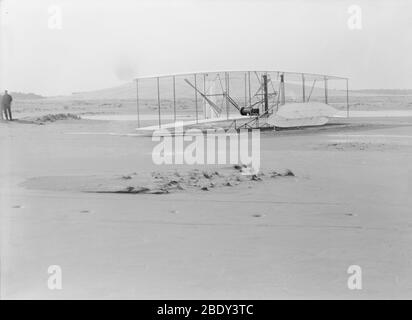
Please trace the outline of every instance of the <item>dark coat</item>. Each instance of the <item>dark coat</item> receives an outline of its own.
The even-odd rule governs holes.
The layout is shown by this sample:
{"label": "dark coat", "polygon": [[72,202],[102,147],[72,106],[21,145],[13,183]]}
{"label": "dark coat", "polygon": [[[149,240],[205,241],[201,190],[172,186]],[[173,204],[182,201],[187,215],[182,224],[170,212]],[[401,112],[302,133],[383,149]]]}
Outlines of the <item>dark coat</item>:
{"label": "dark coat", "polygon": [[12,99],[11,95],[7,94],[4,94],[1,100],[1,106],[4,108],[9,108],[11,105]]}

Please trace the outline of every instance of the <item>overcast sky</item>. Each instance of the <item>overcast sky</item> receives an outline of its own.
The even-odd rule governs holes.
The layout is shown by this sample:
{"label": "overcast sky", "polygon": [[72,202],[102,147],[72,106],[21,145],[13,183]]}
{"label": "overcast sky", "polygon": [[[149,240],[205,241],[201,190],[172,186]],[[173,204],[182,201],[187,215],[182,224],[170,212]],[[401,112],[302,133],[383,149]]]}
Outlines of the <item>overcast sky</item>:
{"label": "overcast sky", "polygon": [[[156,74],[212,70],[260,69],[323,73],[350,77],[351,88],[412,88],[412,1],[393,0],[347,1],[343,0],[285,1],[253,0],[119,0],[115,1],[101,0],[3,0],[1,4],[0,63],[0,87],[15,91],[32,92],[47,95],[67,94],[72,92],[99,89],[119,85],[137,76]],[[352,5],[358,5],[362,11],[362,28],[353,30],[348,27],[348,8]],[[59,11],[62,15],[59,25]]]}

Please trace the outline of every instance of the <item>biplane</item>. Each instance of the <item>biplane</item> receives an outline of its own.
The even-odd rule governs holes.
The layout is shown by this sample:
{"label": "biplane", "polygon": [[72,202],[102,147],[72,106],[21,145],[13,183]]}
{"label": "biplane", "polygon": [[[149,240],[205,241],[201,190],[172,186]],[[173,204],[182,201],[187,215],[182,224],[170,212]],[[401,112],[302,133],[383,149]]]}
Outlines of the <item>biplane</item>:
{"label": "biplane", "polygon": [[[327,75],[277,71],[215,71],[183,74],[161,75],[135,78],[136,86],[138,124],[137,132],[153,131],[161,129],[172,129],[178,126],[185,128],[209,128],[215,126],[223,127],[227,129],[271,129],[294,128],[325,125],[337,112],[328,99],[328,82],[336,80],[344,80],[347,86],[342,90],[337,91],[341,97],[341,103],[346,104],[346,108],[349,115],[349,101],[348,78]],[[141,127],[139,118],[140,110],[140,101],[144,93],[152,101],[157,101],[157,124]],[[177,109],[183,106],[194,113],[194,119],[183,121],[177,121]],[[173,122],[166,123],[162,122],[162,105],[166,102],[173,111]]]}

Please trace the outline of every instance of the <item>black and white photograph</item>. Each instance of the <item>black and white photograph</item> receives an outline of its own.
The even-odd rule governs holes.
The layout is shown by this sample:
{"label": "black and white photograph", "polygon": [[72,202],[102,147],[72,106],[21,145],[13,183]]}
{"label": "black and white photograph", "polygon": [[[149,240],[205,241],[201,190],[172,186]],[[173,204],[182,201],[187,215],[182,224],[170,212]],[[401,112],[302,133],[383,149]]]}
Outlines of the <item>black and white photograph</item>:
{"label": "black and white photograph", "polygon": [[0,0],[0,300],[122,300],[155,301],[149,311],[152,316],[198,319],[214,316],[257,316],[260,300],[408,300],[412,298],[412,0],[174,0]]}

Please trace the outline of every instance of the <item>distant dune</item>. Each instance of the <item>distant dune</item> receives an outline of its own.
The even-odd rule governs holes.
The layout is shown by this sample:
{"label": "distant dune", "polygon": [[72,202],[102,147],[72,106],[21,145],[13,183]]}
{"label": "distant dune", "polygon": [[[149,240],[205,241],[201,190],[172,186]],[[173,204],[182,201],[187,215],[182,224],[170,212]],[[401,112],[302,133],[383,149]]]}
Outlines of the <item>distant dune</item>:
{"label": "distant dune", "polygon": [[[49,97],[50,99],[87,100],[106,100],[113,99],[136,100],[136,82],[129,82],[115,87],[89,91],[74,92],[67,96]],[[350,96],[367,96],[412,95],[412,89],[364,89],[360,90],[350,90]],[[139,82],[139,97],[143,100],[157,100],[157,88],[156,79],[147,79]],[[194,99],[194,91],[182,78],[176,79],[176,94],[177,98]],[[173,97],[173,86],[172,79],[164,78],[160,80],[160,97],[162,101],[167,100],[172,101]],[[302,87],[300,83],[296,82],[285,82],[285,89],[287,98],[298,100],[302,95]],[[312,83],[306,83],[306,96],[324,98],[324,91],[323,82],[318,82],[312,89]],[[242,102],[244,98],[244,86],[243,81],[234,81],[230,88],[230,95]],[[346,91],[343,86],[344,82],[331,82],[328,92],[330,97],[342,97],[346,96]],[[42,96],[31,94],[22,94],[22,98],[17,97],[22,100],[23,96],[27,99],[42,98]],[[269,86],[271,92],[274,88],[278,92],[278,82]],[[252,94],[257,90],[259,84],[255,83],[252,86]],[[203,83],[199,79],[197,84],[200,90],[203,91]],[[221,93],[221,87],[217,86],[214,93]],[[193,84],[193,79],[188,78]],[[334,88],[333,85],[340,85]]]}
{"label": "distant dune", "polygon": [[91,91],[77,92],[73,92],[70,97],[76,99],[82,100],[109,99],[136,99],[136,87],[135,83],[131,82],[119,86],[97,90]]}
{"label": "distant dune", "polygon": [[351,92],[361,93],[379,95],[412,95],[412,89],[363,89],[361,90],[352,90]]}
{"label": "distant dune", "polygon": [[42,99],[46,97],[37,94],[31,93],[14,92],[10,92],[10,94],[14,99],[21,100],[27,100],[38,99]]}
{"label": "distant dune", "polygon": [[[93,100],[116,99],[136,99],[136,82],[130,82],[119,86],[93,91],[77,92],[73,92],[68,98],[79,100]],[[140,99],[149,99],[147,100],[157,99],[157,88],[156,79],[147,79],[139,82],[139,95]],[[183,98],[193,99],[195,96],[194,90],[184,81],[184,77],[176,80],[176,97]],[[173,86],[172,79],[163,78],[160,82],[160,96],[162,100],[173,100]],[[302,87],[300,83],[292,82],[285,82],[286,95],[290,98],[297,98],[302,96]],[[235,98],[242,100],[244,99],[244,86],[243,80],[231,82],[230,95]],[[306,94],[312,93],[312,97],[324,97],[324,91],[323,84],[318,83],[312,90],[312,84],[306,84]],[[335,95],[342,96],[347,94],[344,90],[337,90],[330,87],[329,93]],[[269,86],[270,91],[274,90],[278,91],[278,83]],[[258,83],[252,83],[252,94],[258,89]],[[198,80],[197,86],[203,93],[203,84],[201,80]],[[221,93],[223,89],[216,83],[215,93]],[[193,84],[193,79],[189,79]]]}

